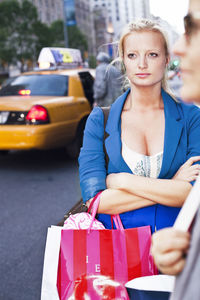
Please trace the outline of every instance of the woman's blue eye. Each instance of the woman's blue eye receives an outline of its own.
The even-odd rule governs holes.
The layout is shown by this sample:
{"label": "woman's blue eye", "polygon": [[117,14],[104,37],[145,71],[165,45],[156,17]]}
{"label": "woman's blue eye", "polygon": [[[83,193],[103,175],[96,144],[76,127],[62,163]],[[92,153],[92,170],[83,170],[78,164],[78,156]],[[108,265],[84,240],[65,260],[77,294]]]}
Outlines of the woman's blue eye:
{"label": "woman's blue eye", "polygon": [[129,53],[131,54],[128,54],[128,58],[135,58],[136,56],[137,55],[133,53]]}
{"label": "woman's blue eye", "polygon": [[159,54],[153,52],[149,54],[151,57],[157,57],[158,55]]}

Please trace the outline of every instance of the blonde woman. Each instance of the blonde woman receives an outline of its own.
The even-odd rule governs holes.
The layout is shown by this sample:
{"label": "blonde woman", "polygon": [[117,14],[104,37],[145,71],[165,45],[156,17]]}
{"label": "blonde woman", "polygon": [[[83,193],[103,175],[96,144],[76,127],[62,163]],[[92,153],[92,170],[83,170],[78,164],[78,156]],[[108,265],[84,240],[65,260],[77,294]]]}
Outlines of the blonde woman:
{"label": "blonde woman", "polygon": [[98,107],[93,110],[88,119],[85,130],[83,144],[79,158],[80,183],[84,202],[90,201],[98,191],[102,191],[98,218],[107,228],[111,228],[110,214],[120,214],[123,225],[127,228],[150,225],[153,232],[158,229],[172,225],[199,172],[199,164],[193,164],[200,160],[200,111],[197,107],[192,105],[188,106],[177,100],[168,93],[165,74],[169,58],[169,50],[165,34],[157,24],[149,20],[142,20],[130,23],[124,31],[119,42],[119,59],[124,67],[130,88],[115,101],[111,107],[106,127],[106,132],[108,136],[105,141],[105,147],[109,158],[108,167],[106,168],[103,144],[104,136],[104,119],[102,110]]}

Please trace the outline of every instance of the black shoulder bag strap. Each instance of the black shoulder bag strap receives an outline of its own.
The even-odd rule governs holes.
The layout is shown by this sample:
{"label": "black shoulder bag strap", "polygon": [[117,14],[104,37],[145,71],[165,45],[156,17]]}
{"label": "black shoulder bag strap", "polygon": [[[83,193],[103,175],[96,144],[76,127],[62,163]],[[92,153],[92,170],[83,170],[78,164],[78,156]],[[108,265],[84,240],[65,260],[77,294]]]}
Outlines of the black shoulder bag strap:
{"label": "black shoulder bag strap", "polygon": [[109,114],[110,110],[110,107],[101,107],[102,110],[104,115],[104,134],[103,147],[105,155],[106,167],[107,170],[109,158],[108,157],[105,145],[105,140],[108,136],[108,134],[105,130]]}

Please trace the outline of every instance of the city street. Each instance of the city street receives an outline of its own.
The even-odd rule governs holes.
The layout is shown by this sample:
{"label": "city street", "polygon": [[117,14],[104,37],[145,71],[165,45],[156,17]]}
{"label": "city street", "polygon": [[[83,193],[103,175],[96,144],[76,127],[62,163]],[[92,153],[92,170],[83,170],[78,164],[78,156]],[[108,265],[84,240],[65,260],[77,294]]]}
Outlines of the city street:
{"label": "city street", "polygon": [[12,152],[5,156],[0,155],[0,257],[0,272],[1,276],[0,285],[0,300],[39,300],[42,276],[43,260],[47,229],[50,225],[58,223],[62,218],[66,210],[70,208],[80,196],[80,191],[78,179],[78,171],[77,162],[66,157],[64,152],[60,150],[43,152],[39,151],[17,152]]}
{"label": "city street", "polygon": [[[148,0],[115,1],[97,0],[51,0],[40,1],[18,0],[0,0],[1,29],[0,68],[0,300],[41,300],[41,288],[45,247],[48,228],[61,222],[68,211],[81,197],[77,159],[72,158],[77,156],[84,137],[84,152],[81,159],[83,174],[83,189],[85,194],[90,187],[94,194],[100,189],[103,173],[101,166],[106,164],[101,154],[108,152],[110,161],[108,173],[132,172],[139,176],[152,177],[164,179],[172,177],[193,147],[198,155],[197,143],[193,145],[193,137],[198,136],[198,126],[189,127],[185,125],[198,122],[198,111],[194,112],[195,120],[190,119],[193,115],[184,112],[184,105],[175,103],[181,101],[181,68],[187,52],[188,41],[193,41],[191,35],[196,34],[195,25],[196,17],[187,13],[189,0],[168,1]],[[159,204],[161,213],[157,215],[157,209],[146,208],[140,203],[136,212],[131,212],[124,215],[122,221],[127,228],[149,225],[153,228],[171,226],[178,210],[170,208],[171,200],[161,194],[168,201]],[[174,132],[179,132],[170,114],[175,115],[180,106],[183,112],[180,120],[183,124],[182,139],[178,144],[175,135],[165,134],[165,124],[173,124]],[[162,168],[162,135],[165,135],[165,148],[168,169]],[[175,44],[183,33],[186,40],[185,49],[179,49]],[[125,210],[137,209],[126,203],[123,206],[116,202],[116,209]],[[156,203],[157,199],[147,187],[145,197]],[[102,114],[98,109],[91,114],[95,106],[111,107]],[[139,158],[132,160],[133,151],[139,152]],[[162,99],[165,106],[165,112],[170,108],[169,112],[163,117]],[[108,214],[111,210],[109,204],[103,211]],[[193,63],[192,52],[187,68]],[[125,147],[118,141],[125,137]],[[115,188],[115,178],[108,187]],[[128,182],[126,193],[132,192]],[[176,151],[171,151],[173,144],[177,147]],[[110,139],[104,143],[108,133]],[[120,277],[120,281],[127,279]],[[97,185],[93,186],[96,179]]]}

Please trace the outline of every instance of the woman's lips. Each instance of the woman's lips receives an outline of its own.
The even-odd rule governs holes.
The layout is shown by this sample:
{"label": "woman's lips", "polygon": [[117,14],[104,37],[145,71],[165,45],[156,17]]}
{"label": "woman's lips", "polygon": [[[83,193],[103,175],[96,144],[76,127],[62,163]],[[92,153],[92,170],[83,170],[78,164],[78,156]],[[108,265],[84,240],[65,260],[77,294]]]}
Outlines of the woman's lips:
{"label": "woman's lips", "polygon": [[140,78],[145,78],[149,76],[151,74],[149,73],[136,73],[136,76]]}

